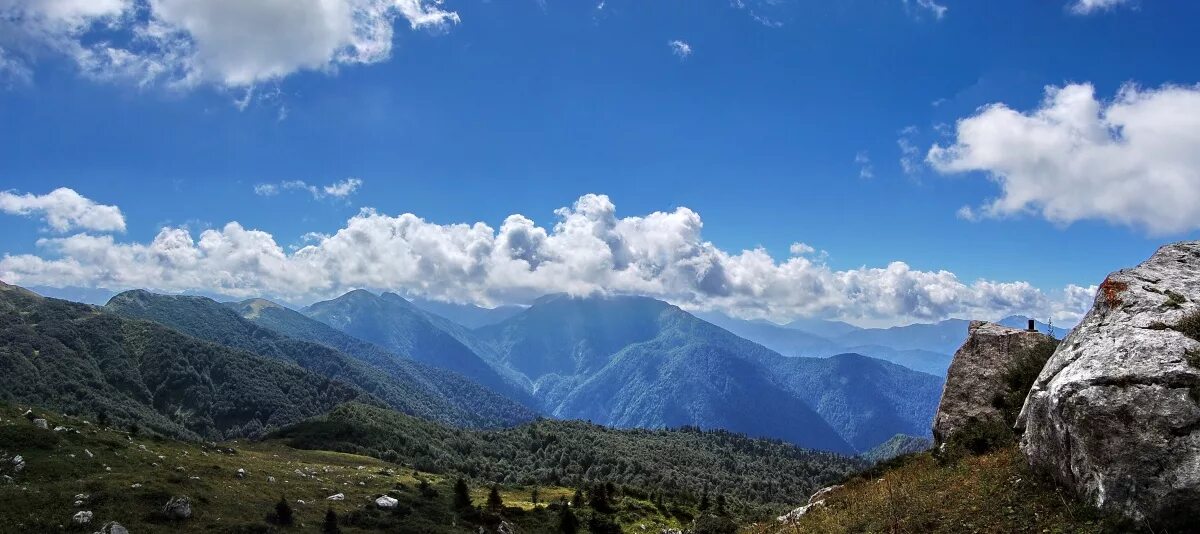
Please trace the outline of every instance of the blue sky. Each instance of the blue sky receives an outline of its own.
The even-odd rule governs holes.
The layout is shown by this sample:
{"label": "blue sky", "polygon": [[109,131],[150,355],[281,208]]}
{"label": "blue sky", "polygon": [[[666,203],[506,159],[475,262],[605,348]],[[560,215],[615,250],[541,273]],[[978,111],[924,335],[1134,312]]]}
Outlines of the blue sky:
{"label": "blue sky", "polygon": [[[118,72],[117,64],[84,64],[78,52],[105,40],[160,61],[161,50],[130,39],[134,25],[160,14],[147,4],[129,4],[120,25],[100,17],[57,23],[22,0],[13,0],[0,43],[0,133],[0,190],[38,196],[64,186],[99,204],[118,206],[127,228],[111,234],[116,243],[149,243],[163,227],[186,225],[193,237],[231,222],[269,233],[282,248],[315,243],[302,235],[335,233],[364,206],[393,217],[407,211],[436,224],[483,222],[497,230],[509,214],[522,214],[548,232],[562,217],[554,212],[590,192],[608,196],[618,218],[689,208],[703,221],[702,239],[730,256],[760,246],[781,264],[798,241],[817,249],[806,256],[833,274],[900,261],[918,272],[950,271],[960,283],[1026,281],[1056,303],[1069,283],[1088,288],[1112,270],[1138,263],[1164,242],[1196,236],[1200,218],[1188,211],[1173,219],[1127,202],[1108,207],[1121,175],[1093,188],[1087,175],[1042,189],[1058,170],[1100,165],[1089,154],[1064,151],[1020,162],[979,153],[927,161],[929,149],[964,143],[955,121],[976,117],[985,131],[1005,117],[984,115],[980,107],[1000,102],[1020,117],[1044,106],[1045,88],[1090,85],[1102,109],[1119,101],[1122,87],[1140,87],[1146,104],[1190,106],[1197,81],[1195,27],[1200,3],[1163,1],[1105,2],[1085,14],[1070,0],[904,2],[884,0],[733,2],[636,1],[574,2],[409,2],[425,12],[393,11],[389,53],[365,62],[331,60],[317,69],[287,64],[248,82],[226,64],[175,65],[176,79]],[[769,309],[745,305],[758,293],[709,299],[671,283],[646,290],[663,298],[780,317],[811,313],[886,322],[979,312],[1068,313],[1062,304],[1019,298],[992,306],[990,295],[960,306],[909,309],[924,296],[868,311],[841,303],[808,306],[805,293],[790,293]],[[0,252],[55,260],[71,254],[38,241],[103,230],[48,228],[43,212],[13,209],[3,218]],[[494,290],[455,290],[450,279],[417,292],[495,303],[545,289],[573,289],[573,282],[522,282]],[[1151,141],[1125,143],[1150,174],[1165,173],[1172,187],[1200,189],[1195,172],[1163,170],[1161,161],[1182,152]],[[29,282],[115,285],[111,264],[71,276],[9,263],[5,276]],[[263,39],[250,43],[206,41],[192,18],[178,24],[196,58],[216,57],[224,47],[273,46],[273,33],[292,31],[266,21]],[[255,186],[301,180],[318,188],[352,178],[362,185],[344,197],[284,188],[275,195],[256,195]],[[1006,153],[1047,146],[1034,124],[1020,139],[971,138],[973,148],[989,142]],[[335,289],[256,282],[233,286],[300,299]],[[980,207],[1001,196],[1007,183],[1009,196],[1033,198],[989,211]],[[420,23],[420,13],[453,13],[458,19]],[[745,275],[730,275],[730,285],[750,284]],[[1105,191],[1081,200],[1071,191]],[[161,289],[192,290],[184,280]],[[687,43],[686,56],[668,43]]]}

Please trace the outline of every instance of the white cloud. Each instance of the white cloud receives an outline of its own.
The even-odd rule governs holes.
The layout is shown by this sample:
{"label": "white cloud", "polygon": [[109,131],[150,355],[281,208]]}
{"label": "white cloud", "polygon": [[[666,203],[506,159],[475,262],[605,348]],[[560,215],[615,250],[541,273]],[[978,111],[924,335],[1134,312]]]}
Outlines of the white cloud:
{"label": "white cloud", "polygon": [[673,54],[684,60],[691,55],[693,51],[691,46],[686,42],[679,40],[671,40],[668,44]]}
{"label": "white cloud", "polygon": [[1003,217],[1032,212],[1060,225],[1090,219],[1141,228],[1154,235],[1200,230],[1200,86],[1166,86],[1148,90],[1127,84],[1111,102],[1098,101],[1090,84],[1073,84],[1062,87],[1048,87],[1042,104],[1026,113],[995,103],[957,122],[955,143],[945,147],[936,144],[928,151],[927,160],[940,173],[983,172],[1000,187],[1001,195],[979,207],[962,209],[959,214],[969,217]]}
{"label": "white cloud", "polygon": [[1074,14],[1083,15],[1091,14],[1096,12],[1109,10],[1118,6],[1131,4],[1131,0],[1076,0],[1069,6],[1069,10]]}
{"label": "white cloud", "polygon": [[867,151],[859,151],[855,156],[854,161],[859,167],[859,177],[863,179],[869,179],[874,177],[874,172],[871,160]]}
{"label": "white cloud", "polygon": [[936,3],[935,0],[903,0],[906,10],[911,10],[915,4],[916,9],[922,10],[933,16],[937,20],[942,20],[946,15],[949,9],[944,5]]}
{"label": "white cloud", "polygon": [[[0,40],[0,46],[20,51],[42,49],[71,57],[85,75],[106,80],[131,80],[140,84],[160,82],[183,88],[209,83],[224,87],[246,87],[277,80],[301,70],[330,71],[345,65],[377,63],[390,57],[395,19],[405,19],[413,29],[443,30],[460,21],[457,13],[444,10],[439,0],[145,0],[0,0],[0,30],[10,37]],[[27,61],[38,54],[26,53]]]}
{"label": "white cloud", "polygon": [[604,195],[584,195],[571,206],[556,210],[557,220],[551,227],[539,226],[523,215],[511,215],[496,229],[483,223],[438,225],[409,214],[390,216],[365,208],[333,234],[306,233],[303,246],[289,252],[265,232],[248,229],[235,222],[194,235],[185,228],[166,227],[149,243],[120,243],[108,235],[81,234],[39,240],[40,254],[7,255],[0,260],[0,278],[11,283],[60,286],[66,285],[117,288],[143,287],[167,291],[203,290],[236,296],[260,295],[298,301],[329,297],[355,287],[396,290],[434,298],[490,304],[521,302],[551,292],[582,294],[597,292],[650,295],[695,309],[720,309],[737,315],[782,318],[816,314],[869,321],[907,322],[956,316],[997,318],[1010,313],[1063,316],[1081,313],[1024,282],[962,281],[948,271],[917,271],[902,262],[840,271],[829,268],[811,246],[796,242],[789,257],[778,262],[762,249],[727,252],[702,239],[700,215],[687,208],[619,218],[613,203]]}
{"label": "white cloud", "polygon": [[315,199],[330,197],[344,199],[352,195],[363,185],[363,180],[356,178],[349,178],[324,186],[313,185],[301,180],[284,181],[277,183],[266,183],[254,185],[254,193],[261,196],[274,196],[284,191],[306,191]]}
{"label": "white cloud", "polygon": [[911,125],[901,130],[897,140],[897,145],[901,152],[900,165],[905,174],[914,175],[920,172],[922,165],[920,151],[913,138],[920,132],[916,126]]}
{"label": "white cloud", "polygon": [[124,217],[118,207],[98,204],[68,188],[59,188],[45,195],[19,194],[9,191],[0,192],[0,211],[7,214],[40,217],[50,229],[59,232],[65,232],[78,229],[108,232],[109,231],[125,231],[125,222]]}

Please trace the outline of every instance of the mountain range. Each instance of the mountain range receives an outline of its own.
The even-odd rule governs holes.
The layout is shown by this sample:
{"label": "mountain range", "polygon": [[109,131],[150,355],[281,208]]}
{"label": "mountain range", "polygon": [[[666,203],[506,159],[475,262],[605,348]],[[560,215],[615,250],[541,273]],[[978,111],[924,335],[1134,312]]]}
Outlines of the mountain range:
{"label": "mountain range", "polygon": [[[776,349],[789,340],[834,352],[853,336],[879,341],[870,330],[830,321],[809,321],[792,327],[715,317],[709,322],[667,303],[646,297],[548,295],[523,308],[476,313],[477,329],[452,321],[392,293],[376,294],[359,290],[296,310],[262,299],[220,303],[206,297],[156,294],[141,289],[119,293],[100,308],[50,299],[7,285],[16,318],[26,317],[30,307],[47,307],[80,320],[140,326],[139,342],[150,330],[169,332],[158,337],[164,356],[195,346],[254,369],[250,377],[296,375],[301,382],[318,384],[338,393],[293,391],[282,383],[271,387],[301,396],[287,402],[309,407],[297,413],[253,400],[253,412],[233,417],[218,410],[251,410],[239,400],[217,401],[217,406],[161,403],[151,393],[128,418],[149,420],[159,431],[187,437],[254,435],[328,410],[335,404],[352,400],[453,426],[484,429],[514,426],[542,415],[622,428],[668,428],[691,426],[784,440],[804,447],[857,455],[899,435],[926,437],[941,391],[942,378],[858,353],[837,353],[823,357],[786,356]],[[254,398],[230,377],[173,366],[171,380],[200,384],[238,389],[235,399]],[[948,322],[941,330],[912,332],[905,350],[916,351],[943,342],[938,333],[956,326]],[[50,399],[51,394],[14,387],[11,400]],[[18,351],[6,359],[16,368],[32,363]],[[64,340],[66,346],[96,345],[90,338]],[[66,410],[80,407],[69,397],[52,406]],[[798,327],[839,333],[833,341]],[[158,353],[149,353],[135,364],[144,365]],[[104,403],[116,406],[126,401],[109,397]],[[155,384],[164,395],[175,386]],[[38,331],[46,322],[24,326]],[[108,389],[89,396],[114,395]],[[116,351],[127,359],[129,348]]]}
{"label": "mountain range", "polygon": [[[853,355],[830,358],[789,358],[664,302],[644,297],[547,295],[504,320],[472,330],[425,311],[395,294],[358,291],[301,310],[351,335],[411,354],[420,353],[423,338],[453,347],[454,358],[439,365],[453,366],[474,378],[495,381],[497,376],[522,389],[541,412],[558,418],[583,419],[610,426],[658,428],[691,425],[782,439],[808,447],[851,453],[862,452],[898,434],[925,436],[940,393],[941,379],[877,359]],[[423,361],[439,366],[438,352],[430,350]]]}
{"label": "mountain range", "polygon": [[[886,360],[919,371],[944,376],[955,351],[966,340],[969,321],[961,319],[949,319],[933,323],[921,323],[885,328],[862,328],[844,322],[818,319],[801,319],[782,325],[764,320],[746,320],[734,318],[718,312],[703,312],[696,315],[741,337],[761,344],[786,356],[802,356],[823,357],[843,353],[855,353]],[[999,324],[1016,328],[1026,328],[1028,317],[1013,315],[1000,320]],[[1041,322],[1034,322],[1038,331],[1051,332],[1050,326]],[[1065,329],[1055,328],[1059,337],[1065,333]]]}

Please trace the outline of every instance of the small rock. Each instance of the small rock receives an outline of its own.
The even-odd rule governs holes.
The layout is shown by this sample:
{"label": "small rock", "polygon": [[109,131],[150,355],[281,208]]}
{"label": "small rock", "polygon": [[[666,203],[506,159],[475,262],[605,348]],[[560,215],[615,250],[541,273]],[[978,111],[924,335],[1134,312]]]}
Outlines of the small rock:
{"label": "small rock", "polygon": [[238,478],[245,478],[246,476],[246,472],[244,468],[240,468],[236,471],[235,476]]}
{"label": "small rock", "polygon": [[56,432],[63,432],[69,430],[67,427],[61,426],[56,426],[53,430]]}
{"label": "small rock", "polygon": [[268,475],[267,480],[269,483],[273,483],[277,481],[276,480],[273,476],[269,476]]}
{"label": "small rock", "polygon": [[[94,458],[94,455],[90,450],[86,449],[84,451],[88,458]],[[118,527],[121,525],[117,524]]]}
{"label": "small rock", "polygon": [[141,451],[145,451],[148,449],[144,446],[146,445],[139,444],[137,448]]}
{"label": "small rock", "polygon": [[72,518],[72,523],[76,525],[84,525],[89,524],[92,520],[93,516],[93,512],[89,511],[78,511]]}
{"label": "small rock", "polygon": [[337,493],[328,497],[327,496],[327,500],[337,501],[341,501],[345,499],[345,497],[343,493]]}
{"label": "small rock", "polygon": [[35,426],[40,429],[48,429],[48,422],[44,419],[39,418],[32,420]]}
{"label": "small rock", "polygon": [[106,523],[98,533],[99,534],[129,534],[129,531],[123,526],[119,523],[114,521]]}
{"label": "small rock", "polygon": [[162,512],[168,519],[178,520],[183,519],[189,519],[192,515],[192,509],[190,499],[185,496],[177,496],[170,499],[163,507]]}
{"label": "small rock", "polygon": [[307,503],[303,500],[297,500],[296,502],[301,505],[305,505]]}
{"label": "small rock", "polygon": [[131,485],[131,488],[138,488],[142,487],[142,484],[138,483],[135,483]]}
{"label": "small rock", "polygon": [[398,504],[398,500],[387,495],[383,495],[376,499],[375,502],[376,506],[381,509],[394,509]]}
{"label": "small rock", "polygon": [[180,466],[178,466],[174,469],[178,472],[182,472],[185,471],[184,467]]}

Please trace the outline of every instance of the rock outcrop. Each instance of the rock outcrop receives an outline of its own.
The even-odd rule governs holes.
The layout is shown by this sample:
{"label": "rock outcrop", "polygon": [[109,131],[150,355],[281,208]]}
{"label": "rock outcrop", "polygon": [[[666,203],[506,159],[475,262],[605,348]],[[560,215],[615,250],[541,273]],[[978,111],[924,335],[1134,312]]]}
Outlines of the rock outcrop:
{"label": "rock outcrop", "polygon": [[972,421],[986,422],[993,421],[1010,424],[996,404],[995,399],[1012,393],[1005,377],[1006,373],[1026,351],[1031,350],[1040,343],[1054,341],[1049,336],[1035,331],[1016,329],[982,321],[971,321],[968,330],[968,338],[955,354],[948,371],[939,407],[934,419],[933,430],[935,445],[942,445],[956,432]]}
{"label": "rock outcrop", "polygon": [[1200,515],[1200,339],[1200,242],[1185,242],[1164,246],[1140,266],[1110,274],[1100,286],[1091,311],[1065,339],[1043,369],[1028,396],[1019,420],[1025,430],[1020,446],[1032,465],[1047,471],[1094,504],[1146,522],[1157,530],[1185,524]]}
{"label": "rock outcrop", "polygon": [[164,506],[162,510],[163,517],[173,520],[182,520],[192,518],[192,508],[190,498],[186,496],[177,496],[170,499]]}

